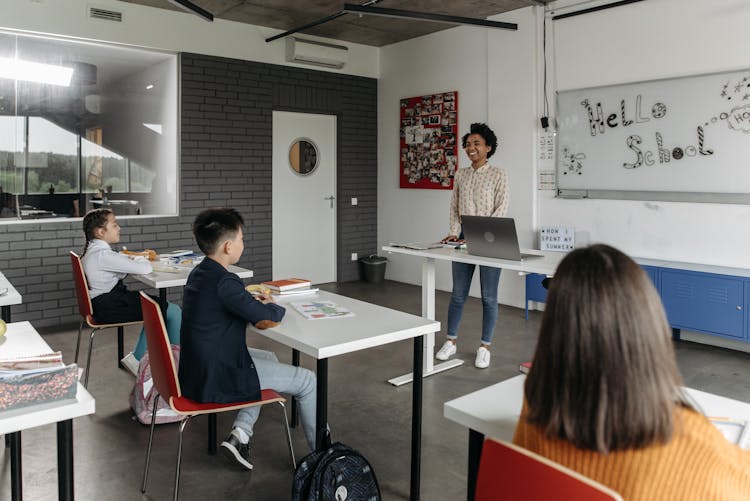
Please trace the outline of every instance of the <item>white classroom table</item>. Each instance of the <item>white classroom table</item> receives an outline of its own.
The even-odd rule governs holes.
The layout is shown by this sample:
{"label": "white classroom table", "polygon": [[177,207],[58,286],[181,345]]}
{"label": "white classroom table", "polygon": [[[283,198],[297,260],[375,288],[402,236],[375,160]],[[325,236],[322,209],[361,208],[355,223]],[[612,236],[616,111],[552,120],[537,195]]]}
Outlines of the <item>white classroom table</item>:
{"label": "white classroom table", "polygon": [[[453,261],[510,270],[525,274],[536,273],[551,276],[566,253],[554,252],[541,252],[542,256],[532,258],[521,261],[515,261],[483,257],[468,254],[466,250],[459,250],[448,248],[442,248],[422,250],[415,250],[401,247],[385,246],[381,249],[387,252],[423,258],[422,269],[422,317],[435,320],[435,262],[439,260],[446,261]],[[461,365],[463,361],[459,359],[453,359],[434,365],[434,332],[425,337],[424,350],[424,376],[429,376]],[[411,374],[407,374],[388,380],[392,385],[399,386],[410,382],[412,378]],[[541,253],[536,250],[522,249],[521,253]]]}
{"label": "white classroom table", "polygon": [[[78,382],[76,398],[5,411],[0,411],[0,434],[8,434],[10,438],[11,456],[11,496],[13,501],[22,500],[21,431],[27,429],[53,423],[57,423],[58,491],[59,500],[72,501],[74,498],[73,449],[73,435],[72,418],[95,413],[95,400],[82,385]],[[53,352],[29,322],[8,323],[6,333],[0,347],[0,358],[7,358],[25,355],[34,355]]]}
{"label": "white classroom table", "polygon": [[0,317],[7,323],[11,323],[11,317],[10,306],[20,304],[22,303],[22,296],[2,273],[0,273],[0,291],[7,288],[7,292],[0,296]]}
{"label": "white classroom table", "polygon": [[[317,359],[316,446],[321,448],[326,433],[327,413],[328,358],[412,338],[414,339],[413,369],[415,376],[412,394],[412,424],[410,500],[419,500],[421,452],[422,380],[422,351],[423,337],[440,329],[440,322],[324,291],[320,291],[314,294],[285,298],[277,302],[288,309],[280,325],[262,331],[251,326],[251,330],[262,336],[292,348],[294,353],[294,360],[298,366],[299,351]],[[352,317],[314,320],[308,320],[287,303],[299,301],[317,301],[330,301],[355,313]]]}
{"label": "white classroom table", "polygon": [[[512,441],[523,403],[523,391],[526,375],[520,375],[444,403],[444,417],[469,429],[467,492],[467,500],[473,501],[480,456],[485,436],[506,441]],[[750,419],[750,404],[744,402],[689,388],[685,388],[686,393],[696,407],[706,415],[745,420]]]}

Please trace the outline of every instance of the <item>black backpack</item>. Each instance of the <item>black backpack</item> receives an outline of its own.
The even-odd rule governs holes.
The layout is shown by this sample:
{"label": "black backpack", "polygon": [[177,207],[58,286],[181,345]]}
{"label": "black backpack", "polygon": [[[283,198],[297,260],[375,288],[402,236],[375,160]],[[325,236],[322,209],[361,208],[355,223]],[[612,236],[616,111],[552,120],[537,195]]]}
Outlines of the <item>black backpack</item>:
{"label": "black backpack", "polygon": [[353,449],[338,442],[331,445],[328,440],[328,447],[311,453],[304,457],[295,471],[292,490],[292,501],[380,501],[381,497],[377,479],[368,461],[359,453]]}

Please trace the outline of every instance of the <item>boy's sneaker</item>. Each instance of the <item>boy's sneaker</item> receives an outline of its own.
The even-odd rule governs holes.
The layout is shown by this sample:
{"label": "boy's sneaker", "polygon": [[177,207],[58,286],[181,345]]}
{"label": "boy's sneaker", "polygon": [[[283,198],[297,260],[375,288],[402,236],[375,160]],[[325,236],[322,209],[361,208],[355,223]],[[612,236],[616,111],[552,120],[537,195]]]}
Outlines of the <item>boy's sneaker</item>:
{"label": "boy's sneaker", "polygon": [[491,355],[489,350],[485,346],[481,346],[477,351],[475,362],[475,367],[483,369],[489,367]]}
{"label": "boy's sneaker", "polygon": [[122,358],[120,362],[124,368],[136,377],[138,376],[139,362],[134,356],[133,352],[129,352],[126,356]]}
{"label": "boy's sneaker", "polygon": [[457,347],[455,343],[451,341],[447,340],[436,354],[435,357],[436,359],[444,361],[449,359],[453,355],[455,355],[457,351]]}
{"label": "boy's sneaker", "polygon": [[240,442],[239,438],[233,433],[232,433],[220,444],[224,456],[232,462],[247,470],[252,470],[253,467],[250,461],[250,451],[249,442],[244,444]]}

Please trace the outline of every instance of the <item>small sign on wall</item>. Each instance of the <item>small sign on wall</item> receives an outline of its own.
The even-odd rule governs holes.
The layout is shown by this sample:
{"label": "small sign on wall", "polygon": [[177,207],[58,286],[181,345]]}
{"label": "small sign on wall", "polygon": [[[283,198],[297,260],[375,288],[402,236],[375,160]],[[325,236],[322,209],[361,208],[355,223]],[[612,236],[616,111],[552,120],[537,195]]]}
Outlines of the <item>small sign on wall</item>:
{"label": "small sign on wall", "polygon": [[575,229],[567,227],[540,227],[540,248],[544,251],[553,251],[566,252],[574,249],[575,241]]}

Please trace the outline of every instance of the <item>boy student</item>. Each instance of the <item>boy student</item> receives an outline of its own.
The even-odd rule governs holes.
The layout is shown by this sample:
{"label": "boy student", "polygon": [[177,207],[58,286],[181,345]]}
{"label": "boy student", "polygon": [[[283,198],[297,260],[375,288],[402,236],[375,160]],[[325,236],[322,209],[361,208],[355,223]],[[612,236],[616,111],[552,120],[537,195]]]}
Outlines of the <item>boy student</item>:
{"label": "boy student", "polygon": [[[245,343],[246,323],[280,322],[286,310],[267,295],[254,296],[247,292],[241,279],[226,268],[238,262],[243,252],[243,218],[236,210],[229,208],[213,208],[202,211],[193,222],[193,231],[197,244],[206,257],[190,274],[184,290],[179,379],[184,395],[196,401],[226,403],[255,400],[259,399],[263,388],[293,395],[299,400],[302,426],[310,448],[314,450],[315,436],[316,377],[310,370],[279,363],[274,353],[248,348]],[[249,454],[249,441],[261,407],[240,409],[229,435],[221,444],[222,450],[229,459],[247,470],[252,470]]]}

